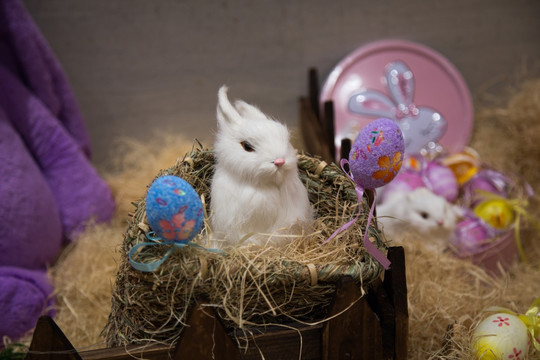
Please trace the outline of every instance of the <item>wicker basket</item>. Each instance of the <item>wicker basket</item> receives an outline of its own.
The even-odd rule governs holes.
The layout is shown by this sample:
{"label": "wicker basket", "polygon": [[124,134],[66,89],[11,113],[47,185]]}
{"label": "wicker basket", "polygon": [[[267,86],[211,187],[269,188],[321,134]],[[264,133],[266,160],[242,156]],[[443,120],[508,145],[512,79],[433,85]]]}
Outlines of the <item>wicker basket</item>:
{"label": "wicker basket", "polygon": [[[365,288],[379,279],[383,270],[379,263],[368,255],[362,244],[362,236],[365,230],[366,215],[328,244],[321,245],[337,228],[354,217],[358,209],[358,199],[353,184],[337,166],[306,155],[299,155],[298,162],[300,176],[308,191],[310,200],[317,214],[313,233],[294,241],[286,251],[271,249],[238,249],[223,255],[199,248],[187,246],[176,251],[153,273],[139,272],[131,266],[128,257],[129,250],[136,244],[148,241],[145,234],[149,229],[146,218],[144,198],[135,204],[136,209],[129,219],[122,248],[122,256],[113,293],[111,313],[105,331],[109,347],[151,341],[174,343],[185,325],[186,317],[195,300],[203,298],[215,309],[227,327],[247,331],[262,326],[289,323],[293,321],[325,321],[327,308],[332,300],[338,279],[345,275],[351,276],[359,286]],[[161,172],[158,176],[175,175],[187,180],[200,195],[207,210],[210,202],[210,186],[214,165],[213,151],[198,146],[174,166]],[[145,261],[159,260],[169,248],[164,245],[150,247],[138,256]],[[373,221],[368,230],[371,239],[382,252],[387,250],[382,236]],[[203,245],[209,230],[207,223],[194,242]],[[368,214],[368,204],[364,198],[362,213]]]}

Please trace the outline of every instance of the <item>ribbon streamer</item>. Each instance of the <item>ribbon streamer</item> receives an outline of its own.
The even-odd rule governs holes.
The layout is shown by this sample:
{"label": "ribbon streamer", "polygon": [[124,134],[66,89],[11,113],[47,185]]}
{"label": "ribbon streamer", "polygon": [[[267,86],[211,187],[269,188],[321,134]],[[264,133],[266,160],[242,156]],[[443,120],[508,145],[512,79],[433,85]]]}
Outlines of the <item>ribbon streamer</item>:
{"label": "ribbon streamer", "polygon": [[[134,245],[129,252],[129,260],[132,267],[141,272],[152,272],[159,268],[176,249],[180,249],[188,246],[213,252],[220,254],[224,254],[225,252],[219,249],[208,249],[194,243],[190,242],[183,243],[163,241],[163,239],[158,236],[157,237],[152,230],[145,235],[151,242],[145,242]],[[133,257],[140,248],[147,246],[161,246],[163,245],[172,245],[161,259],[146,263],[138,262],[133,259]]]}
{"label": "ribbon streamer", "polygon": [[501,307],[491,307],[485,310],[487,311],[494,312],[500,312],[505,313],[516,316],[525,324],[531,337],[531,342],[536,350],[540,351],[540,344],[538,340],[540,340],[540,297],[535,299],[525,314],[519,314],[507,308]]}
{"label": "ribbon streamer", "polygon": [[[376,201],[376,193],[375,189],[372,189],[374,193],[374,201],[370,208],[365,231],[363,238],[363,245],[371,256],[373,256],[387,271],[390,267],[391,263],[388,259],[369,239],[369,234],[368,230],[372,219]],[[323,245],[327,243],[340,233],[344,231],[354,224],[359,218],[361,214],[362,206],[361,206],[363,195],[365,189],[356,183],[352,174],[345,170],[344,166],[349,164],[348,159],[342,159],[340,163],[342,169],[348,178],[352,180],[355,185],[355,190],[358,200],[358,213],[354,219],[343,225],[332,234],[328,239],[323,242]]]}

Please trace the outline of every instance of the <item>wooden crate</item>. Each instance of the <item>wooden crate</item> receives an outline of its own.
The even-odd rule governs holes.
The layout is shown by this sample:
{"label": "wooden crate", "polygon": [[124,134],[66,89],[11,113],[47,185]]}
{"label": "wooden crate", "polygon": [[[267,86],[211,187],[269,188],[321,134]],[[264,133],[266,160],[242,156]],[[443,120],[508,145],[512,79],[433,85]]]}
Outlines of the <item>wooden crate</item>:
{"label": "wooden crate", "polygon": [[[153,360],[170,359],[263,359],[295,359],[323,359],[327,360],[356,359],[381,360],[405,360],[407,356],[408,314],[405,258],[403,248],[391,247],[387,253],[392,267],[362,295],[362,290],[348,277],[344,277],[339,281],[329,313],[330,320],[316,325],[306,325],[297,323],[287,324],[288,328],[280,327],[271,328],[243,340],[248,344],[247,350],[238,349],[236,338],[243,336],[240,332],[227,331],[212,308],[205,306],[205,299],[200,299],[191,311],[187,323],[175,345],[136,345],[77,352],[67,338],[50,317],[39,318],[26,360],[52,359],[67,360],[79,359],[98,360],[106,359],[117,360],[140,358]],[[300,99],[300,117],[302,130],[307,149],[310,153],[321,156],[327,162],[334,161],[333,103],[327,102],[321,117],[318,104],[318,83],[316,70],[312,68],[309,72],[309,97]],[[341,154],[348,154],[351,145],[348,139],[342,143]],[[366,195],[371,203],[372,196]]]}
{"label": "wooden crate", "polygon": [[97,360],[125,360],[139,358],[154,360],[169,359],[261,359],[263,353],[265,359],[367,359],[372,360],[385,359],[405,360],[407,356],[408,317],[404,251],[402,247],[390,247],[388,257],[392,264],[391,268],[384,273],[384,278],[378,282],[363,296],[360,288],[348,277],[343,277],[339,283],[329,313],[331,319],[325,323],[314,325],[288,324],[290,328],[277,327],[246,339],[249,344],[247,352],[239,350],[234,339],[235,334],[227,331],[211,307],[205,307],[205,300],[200,300],[191,312],[188,322],[188,326],[183,329],[176,345],[135,345],[78,352],[50,317],[42,317],[38,321],[26,360],[74,360],[78,359]]}

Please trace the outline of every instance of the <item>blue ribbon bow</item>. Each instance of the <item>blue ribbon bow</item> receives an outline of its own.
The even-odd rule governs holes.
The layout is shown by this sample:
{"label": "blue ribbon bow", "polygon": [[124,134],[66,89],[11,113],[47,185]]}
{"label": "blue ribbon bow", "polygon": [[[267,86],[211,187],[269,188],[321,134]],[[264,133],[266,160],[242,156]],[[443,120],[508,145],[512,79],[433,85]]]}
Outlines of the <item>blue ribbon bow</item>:
{"label": "blue ribbon bow", "polygon": [[[179,242],[164,241],[152,231],[145,234],[146,238],[150,240],[150,242],[145,242],[134,245],[129,252],[129,260],[132,267],[142,272],[152,272],[159,268],[176,249],[181,249],[188,246],[209,251],[220,254],[225,254],[224,250],[216,249],[208,249],[194,243],[190,242],[181,243]],[[163,245],[172,245],[161,259],[146,263],[138,262],[133,259],[134,254],[141,248],[147,246],[161,246]]]}

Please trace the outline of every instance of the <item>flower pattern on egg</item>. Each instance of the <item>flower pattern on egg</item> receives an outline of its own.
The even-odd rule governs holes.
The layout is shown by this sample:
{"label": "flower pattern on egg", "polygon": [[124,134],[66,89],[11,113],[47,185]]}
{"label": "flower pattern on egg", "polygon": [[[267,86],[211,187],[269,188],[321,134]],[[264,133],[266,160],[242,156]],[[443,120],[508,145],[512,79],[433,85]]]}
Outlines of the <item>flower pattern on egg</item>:
{"label": "flower pattern on egg", "polygon": [[402,160],[402,154],[398,150],[393,156],[392,160],[387,156],[381,156],[378,161],[378,164],[381,168],[381,170],[375,171],[372,175],[372,177],[378,180],[382,180],[386,183],[390,182],[397,174],[401,168]]}

